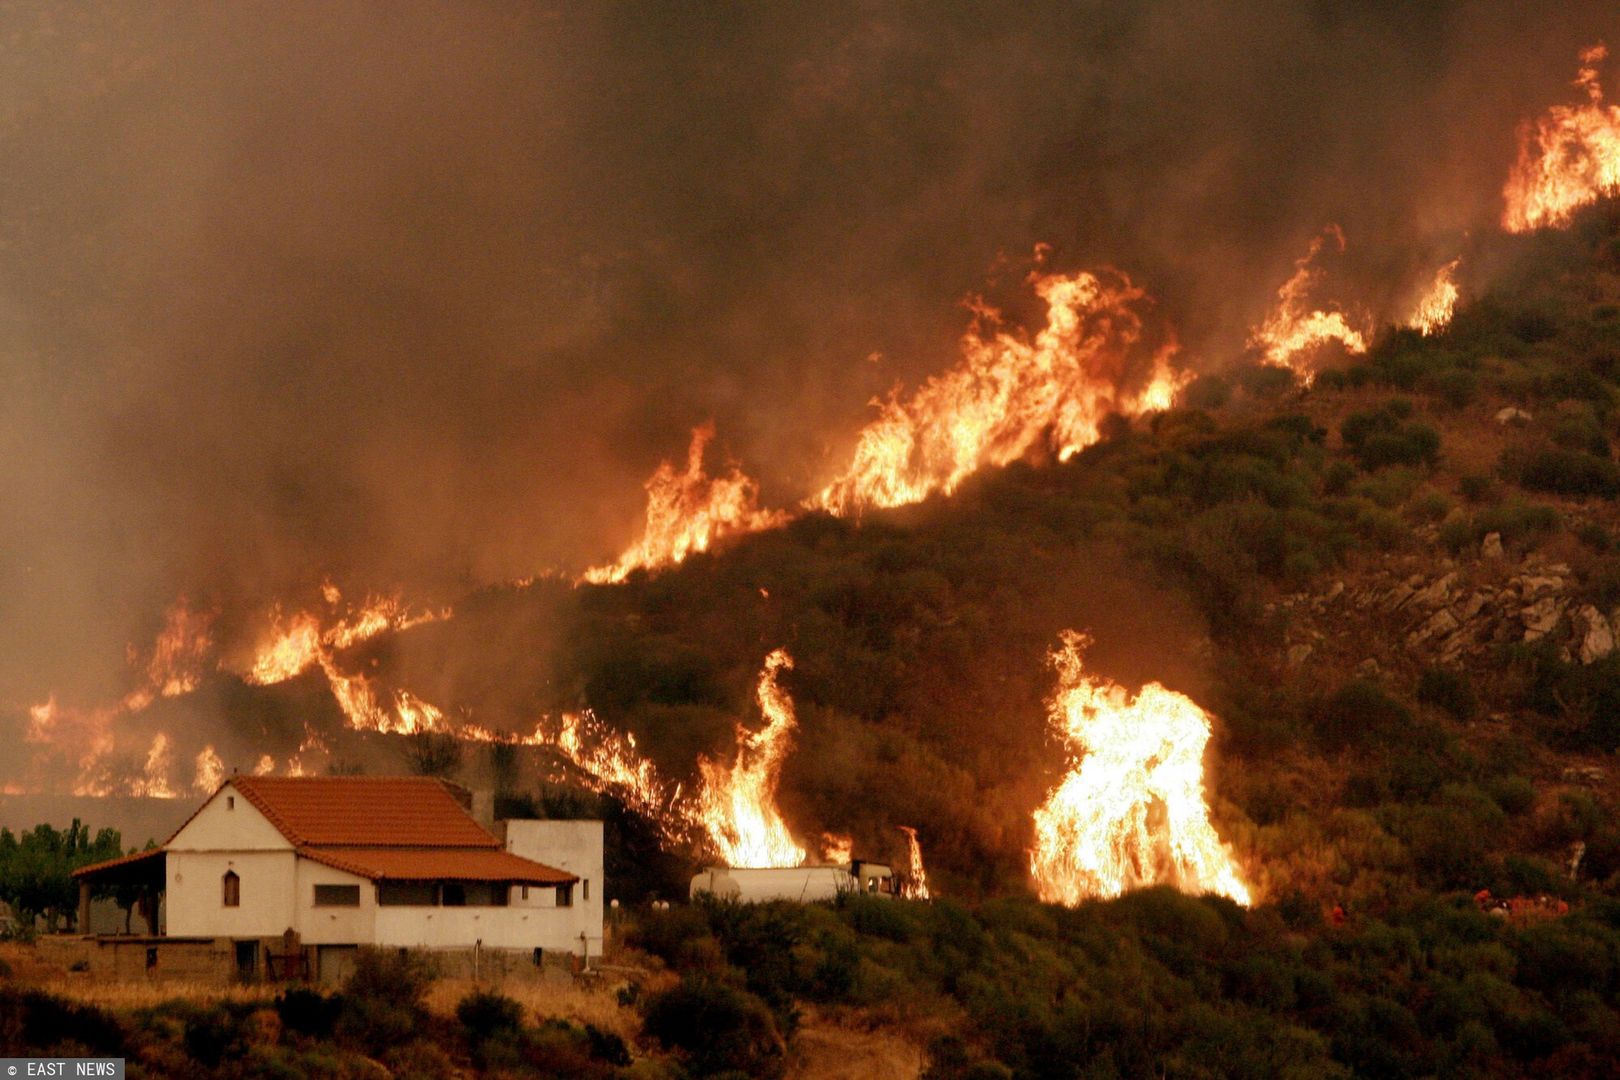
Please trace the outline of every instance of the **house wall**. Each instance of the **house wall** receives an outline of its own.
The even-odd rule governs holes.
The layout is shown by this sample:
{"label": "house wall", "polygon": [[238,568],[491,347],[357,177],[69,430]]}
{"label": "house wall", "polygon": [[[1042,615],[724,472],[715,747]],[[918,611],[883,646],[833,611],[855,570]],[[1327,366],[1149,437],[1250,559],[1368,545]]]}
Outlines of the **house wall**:
{"label": "house wall", "polygon": [[[375,941],[375,920],[378,909],[375,884],[368,879],[300,857],[297,861],[295,892],[296,926],[305,943],[311,945],[334,944],[366,944]],[[360,902],[358,907],[315,906],[314,893],[316,884],[358,885]]]}
{"label": "house wall", "polygon": [[[377,945],[430,949],[466,949],[479,942],[485,950],[513,950],[529,953],[537,947],[549,952],[580,953],[583,947],[579,937],[579,920],[570,917],[570,909],[508,907],[386,907],[376,908],[375,931]],[[593,942],[590,955],[598,955]]]}
{"label": "house wall", "polygon": [[[298,925],[295,907],[296,857],[291,849],[279,851],[169,851],[166,857],[166,933],[177,936],[247,938],[276,936]],[[226,871],[234,871],[240,879],[240,906],[224,906],[222,880]]]}
{"label": "house wall", "polygon": [[168,851],[210,851],[291,850],[292,844],[231,784],[227,783],[207,801],[166,846]]}
{"label": "house wall", "polygon": [[[573,888],[572,908],[557,909],[558,925],[566,925],[574,943],[574,952],[586,947],[589,956],[600,957],[603,948],[604,874],[604,827],[601,821],[577,820],[524,820],[504,821],[506,848],[512,853],[576,875],[581,879]],[[554,905],[556,893],[553,889],[531,887],[529,905],[534,906]],[[513,903],[522,907],[521,888],[514,888]]]}

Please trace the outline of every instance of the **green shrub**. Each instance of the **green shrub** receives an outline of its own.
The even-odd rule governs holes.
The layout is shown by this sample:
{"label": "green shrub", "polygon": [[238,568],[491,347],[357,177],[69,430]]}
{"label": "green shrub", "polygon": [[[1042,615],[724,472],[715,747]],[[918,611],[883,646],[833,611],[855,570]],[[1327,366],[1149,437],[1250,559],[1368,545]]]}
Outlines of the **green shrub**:
{"label": "green shrub", "polygon": [[278,995],[275,1000],[274,1007],[284,1029],[319,1039],[329,1038],[343,1009],[343,998],[300,987],[294,987]]}
{"label": "green shrub", "polygon": [[1430,425],[1407,419],[1411,412],[1410,402],[1392,400],[1377,408],[1352,413],[1341,425],[1341,436],[1346,446],[1364,469],[1373,470],[1394,465],[1431,465],[1437,460],[1440,447],[1440,434]]}
{"label": "green shrub", "polygon": [[1532,450],[1511,448],[1503,453],[1501,467],[1502,473],[1527,489],[1561,495],[1613,497],[1620,493],[1620,468],[1611,459],[1586,452],[1558,447],[1546,447]]}
{"label": "green shrub", "polygon": [[728,1072],[764,1078],[779,1077],[785,1069],[784,1045],[769,1009],[757,997],[735,988],[709,979],[688,977],[672,989],[649,997],[646,1008],[644,1030],[666,1047],[680,1051],[695,1075],[706,1076]]}
{"label": "green shrub", "polygon": [[470,1040],[476,1045],[500,1034],[514,1034],[522,1028],[523,1008],[518,1001],[494,991],[475,990],[463,998],[456,1006],[455,1015],[467,1032]]}
{"label": "green shrub", "polygon": [[1419,679],[1416,695],[1420,702],[1438,707],[1460,721],[1470,720],[1478,711],[1478,698],[1466,673],[1448,669],[1431,667],[1425,669]]}
{"label": "green shrub", "polygon": [[1415,719],[1409,709],[1391,697],[1373,681],[1357,678],[1346,683],[1316,706],[1311,717],[1316,737],[1325,748],[1331,749],[1389,743],[1414,728]]}

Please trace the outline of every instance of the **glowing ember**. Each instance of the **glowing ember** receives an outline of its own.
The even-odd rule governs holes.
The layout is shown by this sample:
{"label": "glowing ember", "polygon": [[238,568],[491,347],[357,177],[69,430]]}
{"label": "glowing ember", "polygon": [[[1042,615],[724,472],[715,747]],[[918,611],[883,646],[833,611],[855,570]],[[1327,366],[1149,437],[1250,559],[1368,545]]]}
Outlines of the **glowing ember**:
{"label": "glowing ember", "polygon": [[1247,906],[1251,899],[1229,848],[1219,840],[1211,824],[1203,786],[1203,755],[1212,730],[1209,718],[1191,699],[1151,682],[1133,697],[1120,686],[1086,673],[1080,656],[1089,643],[1087,636],[1068,630],[1050,660],[1059,673],[1059,687],[1049,703],[1051,722],[1077,756],[1065,778],[1035,813],[1036,846],[1031,853],[1031,873],[1042,900],[1073,905],[1088,897],[1114,897],[1131,888],[1165,883],[1187,892],[1217,892]]}
{"label": "glowing ember", "polygon": [[1537,228],[1567,225],[1576,210],[1620,189],[1620,107],[1605,104],[1598,70],[1609,54],[1601,43],[1580,52],[1581,67],[1573,85],[1584,91],[1587,101],[1579,105],[1553,105],[1539,121],[1524,124],[1519,131],[1519,154],[1504,189],[1505,207],[1502,224],[1509,232],[1526,232]]}
{"label": "glowing ember", "polygon": [[195,777],[192,787],[196,794],[211,794],[223,781],[225,774],[224,764],[212,745],[207,745],[195,758]]}
{"label": "glowing ember", "polygon": [[796,723],[792,701],[778,683],[778,672],[793,665],[786,651],[778,648],[767,657],[757,685],[757,700],[767,725],[752,734],[739,725],[737,759],[729,766],[703,758],[698,761],[703,784],[699,799],[699,814],[715,848],[730,865],[738,867],[789,867],[803,864],[807,852],[793,840],[774,802],[781,767]]}
{"label": "glowing ember", "polygon": [[1081,273],[1034,278],[1034,291],[1047,304],[1046,323],[1032,339],[1000,328],[999,314],[980,305],[973,326],[961,341],[963,359],[953,370],[929,380],[904,402],[893,398],[879,406],[881,414],[860,435],[851,464],[843,474],[806,502],[808,506],[842,516],[870,507],[889,507],[917,502],[936,492],[950,493],[968,476],[985,465],[1006,465],[1044,444],[1064,459],[1098,440],[1101,421],[1111,412],[1130,413],[1168,405],[1178,385],[1167,367],[1168,351],[1157,358],[1153,384],[1135,393],[1127,390],[1130,353],[1141,337],[1145,293],[1122,274]]}
{"label": "glowing ember", "polygon": [[1459,297],[1459,290],[1453,278],[1461,259],[1457,258],[1441,268],[1427,291],[1420,300],[1408,324],[1426,336],[1439,332],[1450,323]]}
{"label": "glowing ember", "polygon": [[925,900],[932,898],[920,845],[915,828],[908,826],[897,827],[906,835],[908,841],[910,870],[902,885],[902,894],[906,899]]}
{"label": "glowing ember", "polygon": [[1261,350],[1266,363],[1294,369],[1308,384],[1315,376],[1314,363],[1317,351],[1327,343],[1337,341],[1348,353],[1361,354],[1368,349],[1365,335],[1351,326],[1343,312],[1330,309],[1315,309],[1310,306],[1309,295],[1320,280],[1321,272],[1314,264],[1326,239],[1332,239],[1341,253],[1345,247],[1345,237],[1337,225],[1331,225],[1312,241],[1306,255],[1296,262],[1296,272],[1278,291],[1278,304],[1263,324],[1252,333],[1249,346]]}
{"label": "glowing ember", "polygon": [[682,562],[689,554],[708,550],[716,541],[728,535],[758,531],[784,524],[787,515],[757,507],[757,486],[734,465],[725,476],[710,478],[703,468],[704,450],[714,433],[712,425],[705,425],[693,431],[685,473],[678,473],[671,462],[663,462],[647,482],[648,504],[643,536],[613,564],[593,568],[585,573],[585,580],[599,584],[622,581],[635,569],[660,567]]}

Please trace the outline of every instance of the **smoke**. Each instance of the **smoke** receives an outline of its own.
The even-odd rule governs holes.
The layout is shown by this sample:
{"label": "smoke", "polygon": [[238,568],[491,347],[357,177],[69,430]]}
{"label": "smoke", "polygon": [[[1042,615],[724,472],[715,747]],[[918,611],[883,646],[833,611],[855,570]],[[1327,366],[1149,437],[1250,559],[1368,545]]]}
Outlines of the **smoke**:
{"label": "smoke", "polygon": [[621,548],[640,510],[640,480],[707,418],[779,505],[825,481],[877,393],[948,365],[972,290],[1012,301],[1034,244],[1051,243],[1060,269],[1114,263],[1150,288],[1196,363],[1215,363],[1238,349],[1311,237],[1332,220],[1347,234],[1346,298],[1373,309],[1453,255],[1454,239],[1495,219],[1517,121],[1564,97],[1576,49],[1620,29],[1610,3],[1256,3],[817,5],[258,4],[66,6],[42,0],[1,3],[0,220],[0,702],[15,705],[56,689],[88,696],[119,693],[125,643],[149,639],[176,594],[230,613],[310,590],[327,574],[352,592],[403,585],[429,599],[556,565],[582,566]]}

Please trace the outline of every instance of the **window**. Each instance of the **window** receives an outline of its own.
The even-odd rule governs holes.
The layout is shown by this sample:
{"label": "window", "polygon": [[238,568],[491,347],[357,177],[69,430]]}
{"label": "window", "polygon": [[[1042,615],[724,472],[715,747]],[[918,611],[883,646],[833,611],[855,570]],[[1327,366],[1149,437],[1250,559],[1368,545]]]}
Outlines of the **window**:
{"label": "window", "polygon": [[384,881],[377,885],[377,903],[382,906],[436,906],[438,902],[438,888],[434,882]]}
{"label": "window", "polygon": [[235,804],[235,796],[227,796],[227,810],[234,810]]}
{"label": "window", "polygon": [[521,898],[525,900],[529,899],[529,886],[524,884],[521,888]]}
{"label": "window", "polygon": [[582,899],[587,902],[590,900],[590,883],[589,879],[582,879]]}
{"label": "window", "polygon": [[240,907],[240,878],[233,870],[228,870],[222,878],[222,902],[224,907]]}
{"label": "window", "polygon": [[556,907],[568,907],[572,906],[573,900],[573,887],[572,883],[565,883],[556,886]]}
{"label": "window", "polygon": [[360,892],[358,884],[315,884],[314,889],[314,905],[320,907],[358,907],[360,902]]}

